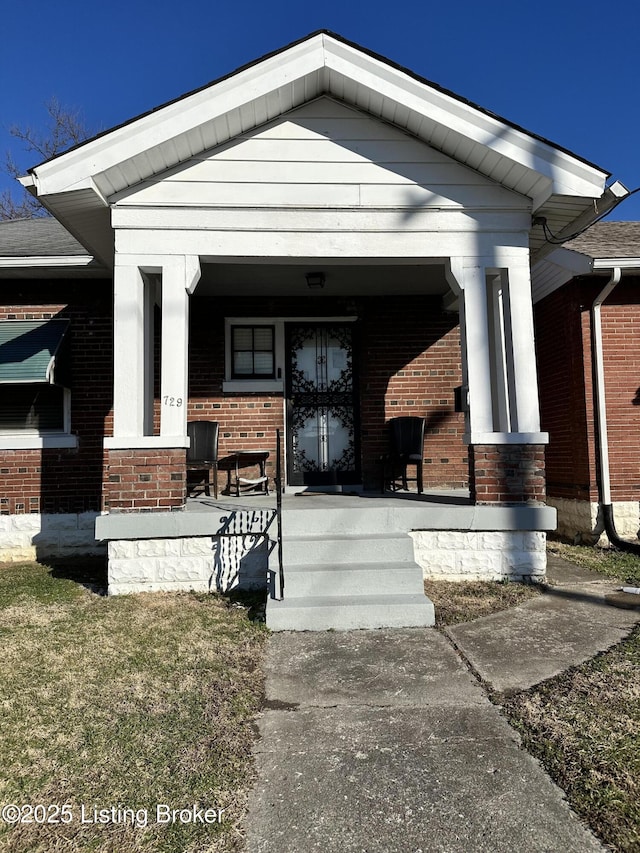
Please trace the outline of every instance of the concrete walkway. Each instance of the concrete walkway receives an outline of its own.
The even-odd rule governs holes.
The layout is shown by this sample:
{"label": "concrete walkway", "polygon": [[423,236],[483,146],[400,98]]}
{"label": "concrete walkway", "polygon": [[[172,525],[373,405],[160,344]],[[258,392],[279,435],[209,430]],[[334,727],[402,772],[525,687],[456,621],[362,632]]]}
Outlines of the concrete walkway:
{"label": "concrete walkway", "polygon": [[[246,829],[249,853],[305,853],[311,851],[339,851],[343,853],[473,853],[509,851],[587,853],[604,849],[568,808],[562,794],[535,760],[519,746],[519,738],[502,717],[449,638],[432,629],[417,629],[279,634],[271,637],[267,666],[267,706],[262,717],[256,755],[258,779],[251,796]],[[596,653],[592,650],[617,641],[640,617],[640,613],[606,606],[601,581],[565,573],[553,592],[520,607],[449,630],[452,638],[491,689],[502,690],[526,686]],[[559,643],[563,650],[545,670],[542,660]],[[505,654],[511,643],[519,645],[515,655]]]}

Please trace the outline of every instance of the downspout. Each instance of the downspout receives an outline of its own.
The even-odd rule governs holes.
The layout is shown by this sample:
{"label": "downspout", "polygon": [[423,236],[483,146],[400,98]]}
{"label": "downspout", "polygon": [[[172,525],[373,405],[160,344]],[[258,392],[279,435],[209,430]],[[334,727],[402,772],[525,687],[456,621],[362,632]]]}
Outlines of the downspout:
{"label": "downspout", "polygon": [[591,311],[592,325],[592,342],[595,372],[595,409],[599,451],[599,467],[598,480],[599,504],[602,514],[606,534],[611,544],[621,550],[640,555],[640,545],[623,540],[618,536],[615,526],[611,496],[611,486],[609,460],[607,420],[601,316],[601,306],[621,280],[621,267],[614,267],[610,279],[594,301]]}

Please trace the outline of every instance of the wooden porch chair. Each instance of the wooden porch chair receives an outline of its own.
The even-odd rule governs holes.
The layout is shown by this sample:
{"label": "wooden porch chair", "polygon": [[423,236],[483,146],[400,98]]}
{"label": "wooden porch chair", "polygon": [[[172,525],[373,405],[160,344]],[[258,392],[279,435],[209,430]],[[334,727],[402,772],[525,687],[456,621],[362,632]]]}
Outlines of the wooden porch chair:
{"label": "wooden porch chair", "polygon": [[218,498],[218,444],[219,426],[218,422],[201,420],[187,422],[187,434],[190,439],[190,446],[187,450],[186,460],[187,474],[187,480],[189,480],[189,473],[201,473],[198,482],[204,479],[204,490],[206,496],[210,496],[210,475],[213,474],[214,498]]}
{"label": "wooden porch chair", "polygon": [[[423,492],[423,465],[425,418],[421,417],[406,416],[393,418],[389,422],[390,452],[385,465],[384,480],[390,483],[392,490],[396,491],[398,475],[402,480],[402,488],[408,491],[408,482],[416,482],[418,494]],[[408,466],[416,466],[416,478],[409,478],[407,472]],[[387,483],[383,482],[383,490]]]}

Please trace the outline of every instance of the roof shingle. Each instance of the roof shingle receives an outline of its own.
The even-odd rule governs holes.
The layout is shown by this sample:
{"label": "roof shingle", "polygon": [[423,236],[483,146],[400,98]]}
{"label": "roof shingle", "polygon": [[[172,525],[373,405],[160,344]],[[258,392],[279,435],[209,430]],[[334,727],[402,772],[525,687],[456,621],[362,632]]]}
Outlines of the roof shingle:
{"label": "roof shingle", "polygon": [[625,222],[619,221],[607,221],[597,223],[575,239],[563,244],[565,248],[587,255],[593,258],[640,258],[640,222],[636,221]]}
{"label": "roof shingle", "polygon": [[40,218],[13,220],[0,222],[0,257],[28,257],[89,256],[85,248],[55,219],[51,217],[38,217]]}

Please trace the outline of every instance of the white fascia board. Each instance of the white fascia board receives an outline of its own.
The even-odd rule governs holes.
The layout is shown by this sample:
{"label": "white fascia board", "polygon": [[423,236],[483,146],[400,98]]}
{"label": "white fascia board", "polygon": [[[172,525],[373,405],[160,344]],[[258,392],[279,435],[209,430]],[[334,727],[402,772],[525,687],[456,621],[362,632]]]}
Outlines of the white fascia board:
{"label": "white fascia board", "polygon": [[600,197],[609,174],[515,128],[445,93],[440,91],[369,55],[360,52],[341,42],[325,37],[326,63],[327,68],[405,106],[509,159],[550,179],[556,194]]}
{"label": "white fascia board", "polygon": [[179,136],[218,117],[268,95],[323,67],[324,53],[320,36],[310,42],[303,43],[263,61],[206,88],[127,124],[35,168],[32,173],[39,195],[46,195],[88,185],[91,178],[144,152]]}
{"label": "white fascia board", "polygon": [[95,259],[91,256],[35,256],[13,257],[0,257],[0,269],[21,268],[41,268],[86,267],[95,263]]}

